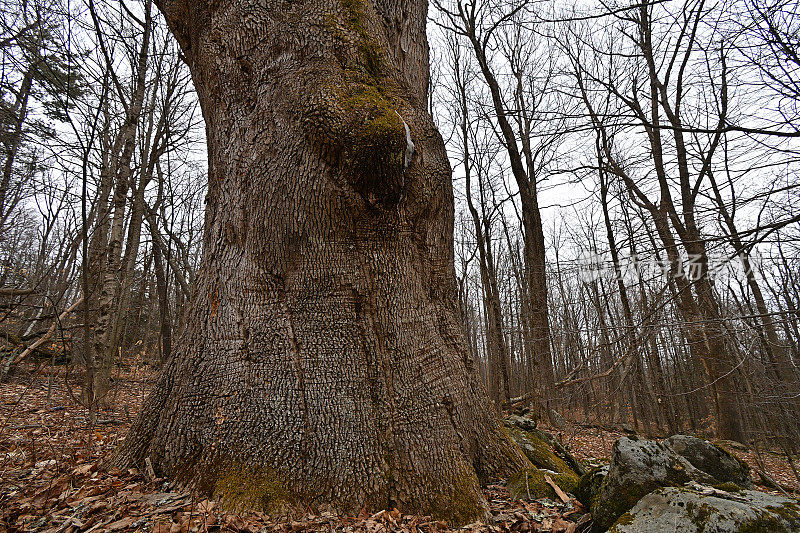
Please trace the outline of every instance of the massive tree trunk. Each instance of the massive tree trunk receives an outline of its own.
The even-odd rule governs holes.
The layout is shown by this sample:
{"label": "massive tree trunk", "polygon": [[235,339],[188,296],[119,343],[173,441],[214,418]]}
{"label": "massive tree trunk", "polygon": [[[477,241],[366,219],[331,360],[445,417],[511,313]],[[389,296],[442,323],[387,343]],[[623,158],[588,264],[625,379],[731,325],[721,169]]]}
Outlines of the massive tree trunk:
{"label": "massive tree trunk", "polygon": [[453,261],[453,201],[450,171],[443,142],[426,110],[428,75],[425,0],[304,0],[220,0],[216,2],[165,0],[161,6],[190,66],[207,125],[209,175],[203,256],[184,333],[116,460],[141,465],[148,456],[159,472],[188,482],[234,506],[290,509],[297,503],[351,514],[395,506],[464,523],[482,515],[486,506],[478,482],[507,474],[527,462],[502,430],[466,350],[458,314]]}

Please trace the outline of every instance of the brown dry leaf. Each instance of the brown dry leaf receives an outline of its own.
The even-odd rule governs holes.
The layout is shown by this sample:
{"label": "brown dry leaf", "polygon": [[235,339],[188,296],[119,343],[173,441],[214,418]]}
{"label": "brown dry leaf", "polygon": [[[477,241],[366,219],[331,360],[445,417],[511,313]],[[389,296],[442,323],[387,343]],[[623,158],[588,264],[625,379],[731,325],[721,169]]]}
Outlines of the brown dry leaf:
{"label": "brown dry leaf", "polygon": [[364,523],[365,530],[369,533],[377,533],[381,531],[385,531],[387,529],[383,525],[371,519],[367,519]]}
{"label": "brown dry leaf", "polygon": [[575,512],[579,512],[581,513],[586,512],[586,508],[585,507],[581,502],[574,498],[571,501],[574,510],[566,514],[571,514]]}
{"label": "brown dry leaf", "polygon": [[111,523],[106,526],[107,531],[119,531],[130,527],[134,522],[136,518],[128,516],[121,519]]}
{"label": "brown dry leaf", "polygon": [[244,520],[237,516],[233,515],[227,515],[225,523],[225,529],[232,531],[237,531],[241,530],[244,526]]}
{"label": "brown dry leaf", "polygon": [[73,475],[84,475],[96,470],[97,465],[95,464],[88,463],[79,466],[75,468],[72,472]]}
{"label": "brown dry leaf", "polygon": [[264,528],[260,521],[258,518],[250,517],[243,526],[240,531],[245,532],[249,532],[254,533],[259,531]]}
{"label": "brown dry leaf", "polygon": [[169,533],[171,529],[171,528],[170,524],[166,523],[156,523],[153,527],[152,533]]}
{"label": "brown dry leaf", "polygon": [[[152,527],[156,533],[195,531],[218,529],[231,532],[260,531],[291,532],[292,523],[255,513],[240,516],[220,514],[215,502],[199,497],[192,510],[191,493],[162,491],[159,483],[147,483],[143,474],[136,469],[99,468],[127,432],[125,424],[104,426],[98,434],[87,424],[86,410],[65,400],[66,408],[57,412],[42,408],[46,405],[47,387],[48,374],[46,370],[31,388],[27,382],[0,385],[0,416],[9,416],[2,401],[7,398],[16,401],[18,393],[24,389],[28,391],[16,411],[16,416],[37,410],[38,431],[27,430],[8,436],[0,436],[0,455],[5,454],[7,470],[0,473],[0,509],[14,522],[0,525],[0,529],[9,525],[16,530],[28,530],[35,524],[42,529],[61,528],[61,532],[94,530],[105,531],[110,524],[125,524],[125,518],[148,519],[158,523]],[[343,519],[332,513],[294,519],[308,531],[340,531],[350,533],[447,533],[488,532],[495,533],[552,531],[554,525],[564,527],[563,533],[574,533],[583,529],[590,516],[573,501],[573,510],[561,515],[558,508],[547,508],[536,502],[513,501],[505,486],[497,484],[483,488],[492,514],[507,516],[502,527],[479,522],[461,530],[449,529],[444,523],[432,521],[431,517],[406,515],[395,509],[381,513],[372,519],[364,509],[358,518]],[[579,457],[608,455],[615,436],[605,432],[585,436],[585,431],[576,436],[565,435]],[[145,381],[120,379],[120,393],[130,408],[130,421],[134,418],[154,378]],[[45,467],[37,479],[30,479],[30,473],[37,463]],[[555,520],[559,516],[580,519],[579,526]],[[547,517],[545,530],[528,512],[540,517]],[[20,416],[11,423],[25,424],[24,416]],[[12,484],[21,487],[12,491],[3,488]],[[77,380],[72,384],[77,391],[82,384]],[[179,521],[172,518],[179,512],[184,512]],[[776,477],[770,463],[768,470],[771,476]],[[187,511],[194,512],[190,524]],[[78,516],[82,524],[69,519]],[[62,480],[58,474],[68,473]],[[133,522],[125,530],[132,529]]]}
{"label": "brown dry leaf", "polygon": [[216,506],[216,502],[211,500],[206,499],[197,504],[197,511],[200,513],[211,513]]}
{"label": "brown dry leaf", "polygon": [[554,519],[552,526],[552,533],[565,533],[570,524],[559,516]]}

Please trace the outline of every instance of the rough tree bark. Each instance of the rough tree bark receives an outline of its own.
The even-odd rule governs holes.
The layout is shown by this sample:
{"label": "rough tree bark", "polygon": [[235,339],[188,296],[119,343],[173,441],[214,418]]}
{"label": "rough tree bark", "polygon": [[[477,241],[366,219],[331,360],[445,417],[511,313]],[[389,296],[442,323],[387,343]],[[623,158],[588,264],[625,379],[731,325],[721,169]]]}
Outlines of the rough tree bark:
{"label": "rough tree bark", "polygon": [[426,110],[428,51],[425,32],[426,0],[221,0],[215,1],[163,0],[160,6],[190,66],[207,125],[209,175],[203,256],[184,333],[116,459],[119,464],[142,464],[148,456],[157,470],[217,496],[232,507],[291,508],[297,503],[349,513],[393,507],[465,523],[486,513],[478,482],[510,473],[527,462],[506,435],[487,398],[465,346],[458,313],[453,262],[453,201],[450,171],[443,142]]}

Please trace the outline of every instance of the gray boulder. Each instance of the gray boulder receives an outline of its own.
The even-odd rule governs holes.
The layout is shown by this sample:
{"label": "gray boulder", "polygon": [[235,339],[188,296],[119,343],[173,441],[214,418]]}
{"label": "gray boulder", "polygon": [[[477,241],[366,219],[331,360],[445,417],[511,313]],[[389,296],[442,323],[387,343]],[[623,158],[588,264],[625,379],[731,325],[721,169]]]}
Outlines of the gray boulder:
{"label": "gray boulder", "polygon": [[550,416],[549,416],[551,424],[557,429],[565,429],[567,426],[566,420],[563,417],[559,412],[554,409],[550,411]]}
{"label": "gray boulder", "polygon": [[595,530],[604,532],[622,515],[633,507],[642,497],[661,487],[681,486],[690,481],[694,481],[707,484],[715,480],[693,466],[690,462],[667,446],[659,442],[634,438],[622,437],[615,442],[611,462],[608,473],[603,480],[592,502],[591,509]]}
{"label": "gray boulder", "polygon": [[688,460],[694,467],[705,472],[714,478],[718,484],[733,483],[744,489],[753,489],[754,487],[750,474],[749,466],[735,457],[725,450],[699,438],[683,435],[676,435],[661,441],[677,453]]}
{"label": "gray boulder", "polygon": [[745,490],[729,493],[717,490],[698,491],[677,487],[670,487],[656,490],[642,498],[630,511],[622,515],[610,529],[611,533],[647,533],[660,532],[689,533],[787,533],[800,531],[800,505],[797,501],[761,492]]}
{"label": "gray boulder", "polygon": [[537,431],[537,422],[535,419],[524,416],[516,415],[512,415],[506,418],[504,422],[507,427],[515,427],[521,429],[525,431]]}

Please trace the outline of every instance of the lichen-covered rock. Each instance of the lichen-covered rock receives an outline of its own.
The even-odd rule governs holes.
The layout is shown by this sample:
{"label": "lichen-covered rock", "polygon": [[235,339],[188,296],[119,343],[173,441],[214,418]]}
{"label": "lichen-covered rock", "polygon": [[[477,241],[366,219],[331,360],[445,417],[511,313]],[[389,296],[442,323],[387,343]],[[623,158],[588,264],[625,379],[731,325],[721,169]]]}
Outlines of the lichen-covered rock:
{"label": "lichen-covered rock", "polygon": [[581,477],[573,493],[578,500],[588,508],[591,508],[595,496],[598,492],[601,485],[609,470],[608,464],[603,466],[595,467],[590,470]]}
{"label": "lichen-covered rock", "polygon": [[551,423],[555,428],[560,429],[564,429],[567,425],[566,421],[563,417],[559,412],[555,410],[551,410],[549,418],[550,418]]}
{"label": "lichen-covered rock", "polygon": [[754,488],[750,475],[750,470],[748,465],[725,450],[707,441],[695,437],[684,435],[675,435],[662,442],[687,460],[696,468],[701,470],[715,478],[717,484],[734,483],[740,487],[748,489]]}
{"label": "lichen-covered rock", "polygon": [[645,496],[628,512],[622,515],[610,529],[611,533],[651,533],[656,532],[693,533],[787,533],[800,531],[800,505],[797,501],[757,491],[741,491],[728,495],[718,492],[710,495],[680,487],[671,487],[657,490]]}
{"label": "lichen-covered rock", "polygon": [[526,416],[520,415],[515,414],[507,417],[504,421],[505,426],[513,429],[513,427],[521,429],[525,431],[537,431],[537,422],[533,419]]}
{"label": "lichen-covered rock", "polygon": [[698,481],[702,483],[713,483],[713,479],[701,471],[697,470],[690,462],[660,442],[622,437],[614,445],[611,465],[593,501],[591,511],[596,530],[605,531],[624,513],[629,510],[645,495],[661,487],[680,486],[689,481]]}
{"label": "lichen-covered rock", "polygon": [[556,499],[557,496],[552,486],[545,481],[545,475],[548,475],[553,482],[563,491],[569,493],[574,493],[576,487],[579,481],[578,477],[572,472],[562,473],[536,468],[522,470],[508,479],[508,489],[512,499],[536,499],[545,498]]}

